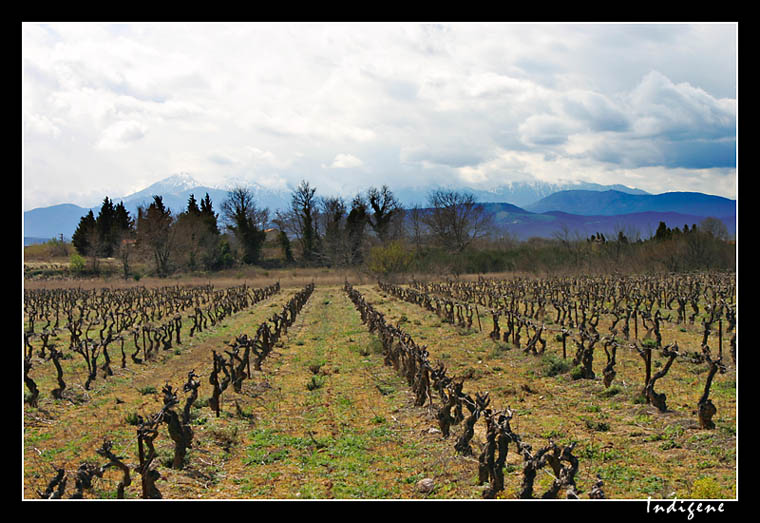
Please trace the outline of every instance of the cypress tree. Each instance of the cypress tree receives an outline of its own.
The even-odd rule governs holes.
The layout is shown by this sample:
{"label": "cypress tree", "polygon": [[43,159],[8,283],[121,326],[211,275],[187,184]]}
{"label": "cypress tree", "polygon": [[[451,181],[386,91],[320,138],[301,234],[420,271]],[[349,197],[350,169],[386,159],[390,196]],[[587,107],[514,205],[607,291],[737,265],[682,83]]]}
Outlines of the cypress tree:
{"label": "cypress tree", "polygon": [[217,222],[217,217],[218,215],[214,212],[212,202],[210,198],[207,192],[203,200],[201,200],[200,213],[212,233],[218,236],[220,233]]}
{"label": "cypress tree", "polygon": [[367,209],[367,205],[361,195],[357,195],[352,202],[351,209],[346,219],[346,227],[352,264],[360,264],[363,262],[361,249],[364,239],[365,227],[368,222]]}
{"label": "cypress tree", "polygon": [[79,254],[83,256],[89,255],[91,250],[92,244],[95,238],[96,226],[96,220],[93,212],[91,209],[86,216],[82,217],[75,231],[72,236],[72,243]]}
{"label": "cypress tree", "polygon": [[132,218],[122,202],[119,202],[114,209],[114,226],[118,236],[122,236],[126,233],[134,233],[135,223],[133,218]]}
{"label": "cypress tree", "polygon": [[197,217],[201,215],[201,211],[195,199],[194,194],[191,193],[188,200],[188,204],[186,212],[189,215],[195,216]]}
{"label": "cypress tree", "polygon": [[98,216],[96,220],[96,224],[98,243],[97,247],[98,255],[105,257],[109,257],[113,256],[115,239],[114,237],[116,217],[115,210],[113,203],[108,197],[105,197]]}

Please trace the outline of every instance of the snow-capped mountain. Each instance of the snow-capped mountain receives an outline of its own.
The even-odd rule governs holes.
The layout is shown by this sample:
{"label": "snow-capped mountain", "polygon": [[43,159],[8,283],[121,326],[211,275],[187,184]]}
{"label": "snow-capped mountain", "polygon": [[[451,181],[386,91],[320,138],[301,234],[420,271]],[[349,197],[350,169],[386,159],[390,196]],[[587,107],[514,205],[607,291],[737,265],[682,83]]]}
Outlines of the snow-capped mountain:
{"label": "snow-capped mountain", "polygon": [[469,187],[438,185],[440,186],[411,187],[398,189],[392,188],[395,194],[405,206],[426,205],[428,192],[439,188],[463,190],[473,194],[476,200],[483,203],[500,202],[507,203],[521,207],[526,207],[556,192],[568,190],[583,190],[598,191],[615,190],[631,194],[645,195],[649,193],[642,190],[628,187],[623,185],[603,185],[594,183],[584,182],[552,183],[535,180],[509,182],[487,189],[467,188]]}
{"label": "snow-capped mountain", "polygon": [[[575,183],[553,184],[539,181],[506,183],[489,189],[479,189],[457,186],[390,187],[396,197],[406,209],[415,205],[426,207],[429,193],[435,188],[447,188],[472,193],[477,201],[487,204],[497,204],[502,206],[491,210],[504,215],[507,204],[511,204],[509,212],[518,218],[526,223],[556,221],[556,217],[549,217],[551,211],[575,212],[579,215],[592,214],[587,211],[593,207],[592,203],[615,191],[623,197],[640,199],[650,195],[644,191],[619,185],[603,185],[591,183]],[[228,181],[224,187],[203,185],[187,173],[177,173],[155,183],[135,193],[122,197],[109,197],[115,204],[123,202],[130,214],[136,218],[138,206],[147,206],[152,202],[154,194],[161,196],[164,203],[175,215],[186,209],[190,193],[199,201],[208,193],[215,212],[220,213],[222,205],[232,187],[243,186],[252,190],[258,208],[268,208],[272,217],[276,211],[289,208],[293,188],[271,189],[258,184],[241,181]],[[60,204],[24,212],[24,237],[47,239],[62,235],[69,240],[80,220],[90,209],[69,204]],[[565,202],[569,196],[584,198],[589,202],[575,207],[583,211],[566,209],[557,203],[547,213],[546,204],[555,201],[548,197],[558,193],[563,196]],[[669,208],[675,204],[668,199],[668,205],[658,211],[677,211],[698,214],[692,207]],[[536,230],[534,226],[526,234],[550,234],[543,230]],[[91,208],[97,217],[103,201]],[[322,193],[317,185],[317,197],[336,196]],[[643,210],[637,208],[633,210],[621,209],[618,214]],[[348,202],[354,196],[341,194]]]}
{"label": "snow-capped mountain", "polygon": [[[107,196],[114,204],[123,203],[132,217],[136,217],[138,206],[146,207],[152,203],[154,195],[161,196],[165,207],[169,208],[173,214],[178,214],[185,210],[191,193],[198,202],[208,194],[215,212],[219,213],[223,202],[227,197],[229,189],[237,185],[242,185],[252,190],[258,206],[262,208],[269,208],[271,212],[288,207],[290,203],[290,191],[269,189],[258,184],[246,184],[242,182],[232,182],[224,187],[202,185],[188,173],[178,173],[161,180],[137,192],[121,197],[103,195],[103,200]],[[91,207],[82,207],[71,204],[60,204],[23,212],[25,238],[34,238],[42,241],[62,235],[69,240],[79,224],[79,220],[91,210],[97,217],[102,204],[102,200]]]}
{"label": "snow-capped mountain", "polygon": [[154,195],[159,195],[165,198],[185,193],[201,186],[189,173],[178,173],[161,180],[135,193],[122,197],[108,197],[117,203],[120,201],[127,207],[148,204],[152,201]]}

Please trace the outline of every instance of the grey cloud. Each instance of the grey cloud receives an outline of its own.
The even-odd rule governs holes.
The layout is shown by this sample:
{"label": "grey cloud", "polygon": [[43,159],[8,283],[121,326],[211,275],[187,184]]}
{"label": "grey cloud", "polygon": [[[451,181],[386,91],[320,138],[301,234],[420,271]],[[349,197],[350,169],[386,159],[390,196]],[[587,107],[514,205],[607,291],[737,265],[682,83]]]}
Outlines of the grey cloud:
{"label": "grey cloud", "polygon": [[691,169],[701,169],[728,168],[736,166],[736,140],[719,140],[715,141],[697,140],[673,142],[662,148],[663,152],[663,165],[673,168],[680,167]]}
{"label": "grey cloud", "polygon": [[554,146],[561,145],[567,142],[569,135],[576,131],[577,127],[570,121],[559,116],[551,114],[539,114],[528,117],[519,127],[521,139],[525,144],[540,146]]}
{"label": "grey cloud", "polygon": [[628,116],[607,97],[595,92],[584,91],[571,93],[564,97],[562,103],[565,113],[574,118],[586,122],[591,131],[597,132],[610,131],[620,132],[625,131],[629,128],[630,120]]}
{"label": "grey cloud", "polygon": [[411,147],[402,149],[400,157],[402,162],[413,163],[426,163],[456,168],[476,165],[484,161],[486,157],[475,150],[455,144],[448,145],[426,146]]}
{"label": "grey cloud", "polygon": [[656,72],[649,72],[626,98],[623,107],[627,112],[629,126],[606,136],[604,141],[596,144],[589,155],[594,159],[631,168],[661,165],[670,168],[702,169],[736,167],[736,112],[732,103],[716,99],[700,89],[687,84],[675,84],[663,74]]}
{"label": "grey cloud", "polygon": [[386,92],[393,98],[402,101],[412,101],[416,98],[418,90],[418,86],[412,82],[395,80],[386,82]]}
{"label": "grey cloud", "polygon": [[631,169],[635,168],[660,166],[668,168],[701,169],[736,168],[736,140],[688,140],[672,141],[660,138],[636,139],[617,139],[611,138],[593,147],[588,156],[600,162]]}
{"label": "grey cloud", "polygon": [[221,154],[216,153],[208,156],[208,160],[213,163],[219,165],[232,165],[238,162],[230,158]]}
{"label": "grey cloud", "polygon": [[705,92],[688,84],[675,84],[663,74],[653,71],[643,78],[641,82],[631,93],[628,100],[634,119],[649,120],[638,129],[640,134],[656,136],[660,135],[675,139],[710,139],[736,136],[736,117],[735,108],[724,103]]}

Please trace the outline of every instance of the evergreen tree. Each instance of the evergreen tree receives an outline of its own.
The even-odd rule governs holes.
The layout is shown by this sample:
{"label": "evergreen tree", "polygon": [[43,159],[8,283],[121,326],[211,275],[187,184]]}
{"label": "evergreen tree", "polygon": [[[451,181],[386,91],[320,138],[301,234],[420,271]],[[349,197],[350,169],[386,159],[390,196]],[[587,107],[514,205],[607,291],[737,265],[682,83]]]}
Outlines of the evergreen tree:
{"label": "evergreen tree", "polygon": [[363,244],[366,226],[368,222],[367,208],[367,204],[361,195],[357,195],[351,203],[351,208],[346,219],[346,230],[348,241],[351,264],[360,264],[364,261],[361,249]]}
{"label": "evergreen tree", "polygon": [[200,218],[209,234],[205,237],[206,245],[204,257],[204,264],[207,269],[216,270],[230,267],[234,259],[231,253],[228,242],[222,241],[222,237],[218,225],[218,215],[214,211],[212,202],[207,192],[200,203]]}
{"label": "evergreen tree", "polygon": [[161,196],[153,195],[154,200],[147,209],[138,208],[137,227],[137,237],[138,245],[153,256],[157,274],[162,277],[168,275],[170,270],[170,258],[174,245],[173,217],[169,208],[165,207]]}
{"label": "evergreen tree", "polygon": [[119,202],[114,209],[114,224],[113,228],[114,254],[118,256],[122,263],[123,275],[126,280],[129,276],[130,272],[130,263],[133,247],[131,240],[133,240],[135,235],[135,221],[130,216],[123,203]]}
{"label": "evergreen tree", "polygon": [[91,210],[86,215],[82,217],[75,231],[72,236],[72,243],[79,254],[83,256],[87,256],[91,254],[91,249],[96,241],[97,237],[96,224],[96,220],[93,211]]}
{"label": "evergreen tree", "polygon": [[285,261],[289,263],[294,261],[292,250],[289,238],[284,230],[279,230],[278,241],[282,249]]}
{"label": "evergreen tree", "polygon": [[177,241],[179,261],[187,266],[191,270],[196,270],[201,262],[203,256],[204,246],[204,239],[209,233],[204,223],[201,215],[201,211],[193,194],[191,194],[188,199],[187,209],[178,215],[175,226],[177,233]]}
{"label": "evergreen tree", "polygon": [[119,202],[114,209],[114,226],[118,236],[133,234],[135,229],[135,223],[133,218],[132,218],[122,202]]}
{"label": "evergreen tree", "polygon": [[111,257],[114,251],[115,237],[114,239],[116,217],[113,202],[106,196],[96,220],[96,226],[98,239],[97,252],[99,256],[106,257]]}
{"label": "evergreen tree", "polygon": [[243,264],[255,264],[259,262],[264,242],[266,238],[265,226],[268,220],[268,209],[258,209],[251,191],[245,188],[239,187],[229,192],[227,198],[222,205],[222,210],[227,221],[227,225],[240,243],[243,249]]}
{"label": "evergreen tree", "polygon": [[201,216],[212,234],[218,236],[220,232],[218,227],[217,214],[214,212],[212,202],[207,192],[203,200],[201,200],[200,211]]}
{"label": "evergreen tree", "polygon": [[665,240],[670,239],[671,235],[671,231],[666,225],[664,221],[660,221],[654,237],[655,240],[661,241]]}
{"label": "evergreen tree", "polygon": [[201,215],[201,211],[197,204],[195,199],[194,194],[191,193],[189,197],[187,207],[186,214],[198,217]]}

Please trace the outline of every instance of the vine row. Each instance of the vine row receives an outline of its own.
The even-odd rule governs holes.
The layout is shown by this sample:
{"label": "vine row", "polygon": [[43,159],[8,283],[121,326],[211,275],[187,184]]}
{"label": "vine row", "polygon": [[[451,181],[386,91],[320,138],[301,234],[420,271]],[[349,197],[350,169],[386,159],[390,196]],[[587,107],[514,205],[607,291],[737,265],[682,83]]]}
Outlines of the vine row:
{"label": "vine row", "polygon": [[[537,472],[547,465],[552,468],[555,479],[550,488],[539,497],[545,499],[558,498],[563,488],[567,499],[579,499],[575,478],[579,465],[578,459],[572,453],[576,443],[561,447],[550,440],[547,445],[534,452],[531,446],[512,430],[510,422],[515,412],[508,407],[498,411],[491,408],[489,392],[476,392],[475,398],[463,391],[464,378],[448,376],[444,363],[431,364],[426,346],[418,346],[409,334],[400,328],[387,323],[383,315],[364,299],[362,294],[345,281],[344,290],[359,312],[363,323],[367,325],[369,332],[377,335],[382,343],[385,364],[391,366],[404,377],[415,395],[415,406],[423,406],[426,401],[437,411],[436,415],[443,439],[450,438],[452,426],[462,425],[462,430],[454,445],[455,451],[464,456],[474,456],[471,444],[476,424],[482,417],[486,426],[486,442],[478,456],[478,485],[487,485],[483,492],[483,498],[495,498],[504,488],[504,468],[511,443],[523,459],[522,482],[517,496],[522,499],[534,498],[534,482]],[[604,497],[602,480],[598,478],[590,493],[590,499],[600,499]],[[470,414],[465,416],[464,408]]]}

